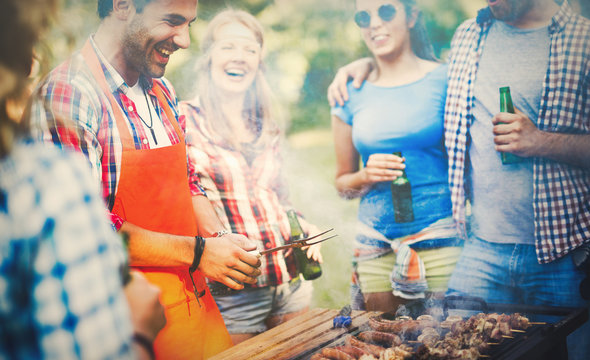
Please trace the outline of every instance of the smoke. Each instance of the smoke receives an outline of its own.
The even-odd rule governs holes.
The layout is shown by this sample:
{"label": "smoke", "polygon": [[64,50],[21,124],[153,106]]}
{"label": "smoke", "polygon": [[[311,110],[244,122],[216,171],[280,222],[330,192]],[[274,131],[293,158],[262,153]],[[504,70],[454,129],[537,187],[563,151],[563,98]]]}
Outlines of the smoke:
{"label": "smoke", "polygon": [[335,157],[331,131],[327,129],[302,132],[290,137],[288,142],[284,147],[284,154],[285,174],[289,187],[290,199],[296,209],[302,212],[308,222],[315,224],[322,230],[333,227],[339,236],[324,243],[321,250],[324,261],[322,265],[322,276],[318,279],[313,281],[314,291],[312,307],[340,308],[350,302],[349,288],[352,268],[351,261],[356,222],[356,215],[358,207],[358,201],[348,201],[339,197],[334,186],[335,166]]}

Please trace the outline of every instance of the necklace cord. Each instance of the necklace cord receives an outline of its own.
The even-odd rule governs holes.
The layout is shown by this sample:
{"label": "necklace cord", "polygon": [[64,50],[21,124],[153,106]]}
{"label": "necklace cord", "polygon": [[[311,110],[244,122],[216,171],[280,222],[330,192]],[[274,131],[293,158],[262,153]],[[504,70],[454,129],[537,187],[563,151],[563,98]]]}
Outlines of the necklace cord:
{"label": "necklace cord", "polygon": [[144,96],[148,110],[150,118],[150,122],[149,126],[145,120],[144,122],[144,120],[139,113],[140,112],[137,113],[139,117],[142,122],[150,131],[155,144],[156,145],[158,144],[153,127],[153,119],[150,105],[149,100],[147,94],[147,92],[142,88]]}

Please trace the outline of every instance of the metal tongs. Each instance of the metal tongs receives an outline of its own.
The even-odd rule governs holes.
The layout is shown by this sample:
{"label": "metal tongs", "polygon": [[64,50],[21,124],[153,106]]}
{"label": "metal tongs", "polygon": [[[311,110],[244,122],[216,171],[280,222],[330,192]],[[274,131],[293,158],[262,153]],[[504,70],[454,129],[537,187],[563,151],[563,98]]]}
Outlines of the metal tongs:
{"label": "metal tongs", "polygon": [[255,250],[249,252],[257,256],[261,256],[263,255],[281,250],[292,248],[299,248],[309,246],[320,243],[335,237],[339,235],[335,234],[325,238],[310,242],[309,241],[320,237],[324,235],[329,232],[335,230],[333,228],[326,230],[313,236],[298,240],[295,240],[287,244],[270,249],[266,249],[261,251]]}

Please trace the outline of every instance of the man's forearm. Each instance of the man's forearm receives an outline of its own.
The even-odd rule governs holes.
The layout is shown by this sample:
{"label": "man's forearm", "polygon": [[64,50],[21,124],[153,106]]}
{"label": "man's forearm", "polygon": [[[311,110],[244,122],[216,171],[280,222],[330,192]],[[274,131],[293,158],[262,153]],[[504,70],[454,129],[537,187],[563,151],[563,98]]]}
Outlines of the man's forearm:
{"label": "man's forearm", "polygon": [[191,266],[194,256],[194,249],[195,239],[191,236],[180,236],[156,232],[144,229],[128,222],[124,222],[119,231],[129,234],[129,252],[130,264],[134,266]]}
{"label": "man's forearm", "polygon": [[590,135],[570,134],[543,132],[544,143],[539,149],[539,156],[576,166],[589,170],[590,170]]}

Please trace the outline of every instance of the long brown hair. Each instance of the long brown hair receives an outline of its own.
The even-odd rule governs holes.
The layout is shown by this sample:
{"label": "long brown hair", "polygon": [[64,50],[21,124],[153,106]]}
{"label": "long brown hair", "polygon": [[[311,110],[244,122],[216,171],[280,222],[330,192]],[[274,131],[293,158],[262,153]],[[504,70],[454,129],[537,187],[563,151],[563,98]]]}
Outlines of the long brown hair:
{"label": "long brown hair", "polygon": [[435,55],[434,50],[426,29],[423,18],[423,13],[418,7],[415,0],[399,0],[404,6],[405,11],[408,17],[415,10],[419,11],[414,26],[410,31],[410,39],[411,47],[416,56],[425,60],[438,61]]}
{"label": "long brown hair", "polygon": [[[211,77],[211,49],[215,42],[215,34],[220,27],[232,23],[239,23],[251,30],[262,50],[264,45],[264,35],[262,25],[254,16],[244,11],[229,8],[217,14],[209,23],[201,45],[203,55],[197,64],[197,85],[196,90],[200,105],[206,119],[209,131],[219,136],[232,146],[238,149],[242,147],[235,139],[228,120],[222,112],[218,91]],[[278,127],[274,121],[273,103],[270,88],[265,76],[265,66],[261,60],[256,76],[252,85],[247,91],[245,98],[243,116],[248,128],[255,133],[256,139],[253,145],[257,147],[264,146],[267,142],[278,134]]]}

